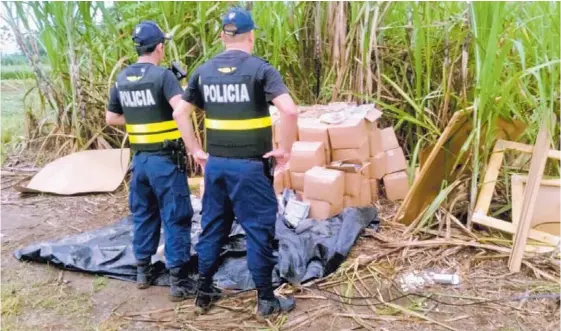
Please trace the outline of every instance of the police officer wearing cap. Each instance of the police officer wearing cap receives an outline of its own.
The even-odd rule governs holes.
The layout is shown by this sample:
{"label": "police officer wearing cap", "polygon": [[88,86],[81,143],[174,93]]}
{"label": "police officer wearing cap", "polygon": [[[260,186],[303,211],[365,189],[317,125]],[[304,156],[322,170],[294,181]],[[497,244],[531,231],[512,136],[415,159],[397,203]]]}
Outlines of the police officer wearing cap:
{"label": "police officer wearing cap", "polygon": [[[254,44],[254,22],[249,12],[239,8],[233,8],[227,12],[223,19],[221,36],[226,50],[197,68],[190,78],[184,97],[185,103],[177,110],[185,120],[189,122],[189,115],[195,106],[205,111],[206,142],[208,160],[198,159],[202,165],[206,160],[203,204],[202,225],[203,230],[197,245],[199,269],[199,281],[195,305],[199,313],[206,313],[219,296],[218,291],[212,285],[212,278],[217,268],[222,245],[227,241],[233,221],[231,214],[235,214],[239,223],[246,233],[248,266],[258,293],[258,318],[291,310],[295,304],[292,298],[275,297],[272,282],[272,273],[275,263],[273,247],[277,209],[277,202],[272,183],[273,159],[279,167],[285,165],[290,156],[291,147],[296,137],[297,109],[278,71],[264,60],[251,54]],[[270,103],[274,104],[281,113],[282,136],[280,149],[272,151],[272,122],[268,108]]]}
{"label": "police officer wearing cap", "polygon": [[118,74],[115,86],[110,90],[110,98],[106,113],[106,122],[110,125],[125,125],[131,148],[134,154],[131,167],[132,175],[130,186],[129,203],[133,219],[133,249],[137,262],[137,287],[143,289],[149,287],[154,281],[154,269],[151,263],[151,257],[156,253],[159,242],[161,224],[164,228],[166,265],[170,273],[170,300],[179,301],[194,293],[195,287],[187,276],[186,266],[190,259],[191,223],[193,212],[190,200],[190,192],[184,167],[177,165],[184,161],[174,160],[172,156],[182,151],[173,150],[168,147],[181,145],[181,134],[174,119],[172,107],[180,102],[183,91],[173,73],[168,69],[158,66],[164,57],[164,41],[171,39],[153,21],[144,21],[136,26],[132,37],[138,54],[138,61],[127,67]]}

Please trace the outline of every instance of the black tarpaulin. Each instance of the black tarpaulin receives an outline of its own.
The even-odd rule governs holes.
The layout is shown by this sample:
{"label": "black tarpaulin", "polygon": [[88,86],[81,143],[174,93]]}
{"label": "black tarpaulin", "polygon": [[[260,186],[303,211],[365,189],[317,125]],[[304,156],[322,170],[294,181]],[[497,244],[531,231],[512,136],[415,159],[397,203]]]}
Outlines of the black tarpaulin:
{"label": "black tarpaulin", "polygon": [[[323,221],[303,220],[295,230],[287,226],[282,215],[277,218],[276,237],[278,241],[277,262],[273,275],[275,284],[279,284],[284,281],[297,284],[325,276],[332,272],[344,261],[362,230],[369,225],[376,227],[378,223],[376,208],[347,208],[339,216]],[[131,218],[127,217],[112,225],[96,230],[66,237],[58,240],[34,244],[16,251],[14,255],[18,260],[46,263],[65,269],[96,274],[134,282],[136,270],[134,255],[132,249],[132,227]],[[222,288],[245,290],[253,288],[254,284],[247,268],[245,234],[238,224],[234,223],[228,242],[223,248],[220,267],[214,279],[216,284]],[[192,229],[192,257],[189,270],[195,278],[196,272],[196,253],[194,248],[201,232],[200,219],[201,202],[198,198],[191,198],[195,212]],[[157,285],[168,285],[163,256],[157,253],[152,259],[160,272]],[[164,245],[162,234],[160,244]]]}

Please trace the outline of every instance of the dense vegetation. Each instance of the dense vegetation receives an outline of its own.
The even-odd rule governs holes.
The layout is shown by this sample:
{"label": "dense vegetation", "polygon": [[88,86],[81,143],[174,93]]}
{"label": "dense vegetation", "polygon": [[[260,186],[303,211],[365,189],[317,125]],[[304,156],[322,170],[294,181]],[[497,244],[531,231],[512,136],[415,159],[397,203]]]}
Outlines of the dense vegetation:
{"label": "dense vegetation", "polygon": [[[299,2],[244,2],[252,11],[259,27],[256,54],[266,59],[280,70],[295,99],[301,104],[308,104],[350,100],[377,103],[385,114],[386,122],[396,126],[413,166],[417,161],[418,150],[435,142],[456,110],[473,108],[473,130],[464,149],[472,155],[472,194],[476,189],[493,140],[490,131],[481,128],[494,124],[497,117],[518,119],[529,124],[522,141],[533,142],[541,118],[554,112],[559,117],[560,53],[560,6],[558,2]],[[124,138],[121,131],[105,127],[103,117],[108,88],[120,68],[136,59],[130,36],[135,24],[144,19],[156,20],[164,29],[174,32],[175,40],[167,46],[167,60],[178,60],[191,72],[199,64],[220,51],[220,16],[233,2],[116,2],[109,8],[102,2],[32,2],[4,3],[10,24],[37,77],[37,86],[43,97],[42,116],[55,114],[53,123],[38,126],[33,137],[45,137],[41,146],[55,146],[57,151],[69,151],[88,147],[95,137],[102,136],[114,146],[120,146]],[[45,50],[50,72],[45,72],[39,64],[39,50]],[[555,147],[559,147],[559,125],[550,121]]]}

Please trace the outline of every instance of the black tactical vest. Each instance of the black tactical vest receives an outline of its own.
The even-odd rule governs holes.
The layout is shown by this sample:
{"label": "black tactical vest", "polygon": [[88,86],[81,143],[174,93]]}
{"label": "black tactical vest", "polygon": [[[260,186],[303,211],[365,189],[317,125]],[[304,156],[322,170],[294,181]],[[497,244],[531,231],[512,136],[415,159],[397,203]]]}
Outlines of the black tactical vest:
{"label": "black tactical vest", "polygon": [[272,122],[269,112],[265,94],[262,87],[256,78],[257,70],[266,62],[262,59],[252,56],[240,58],[215,58],[210,60],[202,66],[200,70],[199,90],[204,103],[207,152],[211,155],[215,156],[237,158],[260,158],[272,149]]}
{"label": "black tactical vest", "polygon": [[129,135],[129,140],[132,151],[157,151],[162,149],[164,140],[175,140],[180,138],[180,133],[172,116],[173,110],[163,93],[162,80],[165,68],[149,64],[133,64],[125,69],[118,75],[116,86],[126,122],[126,129]]}

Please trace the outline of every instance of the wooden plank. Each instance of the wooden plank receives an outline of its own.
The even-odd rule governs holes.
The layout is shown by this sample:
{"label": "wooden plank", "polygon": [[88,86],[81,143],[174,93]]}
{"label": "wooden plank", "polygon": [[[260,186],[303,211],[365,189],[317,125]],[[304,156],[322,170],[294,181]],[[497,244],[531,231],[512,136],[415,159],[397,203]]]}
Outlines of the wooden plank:
{"label": "wooden plank", "polygon": [[[438,156],[443,157],[445,152],[444,147],[447,144],[451,137],[459,131],[469,119],[472,110],[456,111],[453,116],[430,153],[427,160],[423,164],[418,175],[407,195],[394,217],[393,221],[397,222],[401,221],[406,224],[410,224],[434,198],[438,194],[438,190],[440,186],[440,181],[436,182],[436,193],[433,193],[432,183],[434,178],[429,178],[437,174],[443,176],[445,175],[435,171],[432,167]],[[404,215],[406,211],[408,216]],[[416,215],[413,217],[410,215]]]}
{"label": "wooden plank", "polygon": [[[493,228],[506,233],[513,234],[516,232],[517,228],[513,223],[507,222],[499,219],[484,215],[480,214],[474,214],[472,218],[473,222],[487,227]],[[541,231],[531,229],[528,234],[528,238],[553,245],[558,246],[561,242],[561,238]]]}
{"label": "wooden plank", "polygon": [[479,213],[485,215],[487,215],[490,207],[495,188],[496,183],[504,157],[504,152],[503,141],[499,140],[495,145],[486,170],[483,182],[483,185],[480,191],[475,208],[474,213]]}
{"label": "wooden plank", "polygon": [[[506,149],[516,150],[517,151],[530,154],[533,152],[534,146],[516,142],[503,140],[502,140],[497,141],[502,143],[500,144]],[[548,150],[547,158],[553,158],[551,159],[561,160],[561,151],[557,150]]]}
{"label": "wooden plank", "polygon": [[547,161],[550,143],[547,124],[544,120],[537,137],[535,146],[533,150],[529,173],[528,182],[525,190],[519,218],[518,227],[514,237],[514,245],[509,260],[509,271],[516,272],[520,271],[525,247],[527,243],[529,232],[531,229],[531,220],[533,215],[539,189],[545,167]]}
{"label": "wooden plank", "polygon": [[511,192],[512,214],[512,222],[516,227],[520,218],[521,210],[521,202],[523,199],[524,192],[523,187],[523,183],[520,175],[514,174],[511,177]]}
{"label": "wooden plank", "polygon": [[[549,178],[545,179],[542,179],[540,184],[542,185],[540,186],[552,186],[561,187],[561,178]],[[528,176],[519,174],[513,174],[512,177],[516,176],[521,183],[527,183],[528,181]]]}

